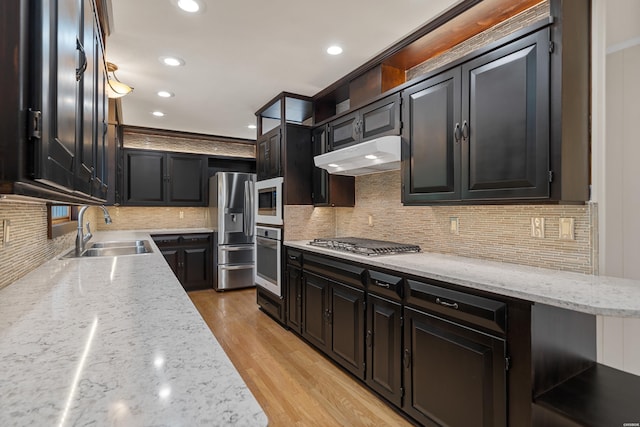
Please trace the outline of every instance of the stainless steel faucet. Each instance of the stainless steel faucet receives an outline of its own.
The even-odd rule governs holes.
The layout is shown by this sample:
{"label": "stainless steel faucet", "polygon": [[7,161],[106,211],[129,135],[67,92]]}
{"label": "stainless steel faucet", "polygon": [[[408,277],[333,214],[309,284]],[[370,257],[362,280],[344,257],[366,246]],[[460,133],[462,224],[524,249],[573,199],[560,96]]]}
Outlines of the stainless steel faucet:
{"label": "stainless steel faucet", "polygon": [[[90,228],[90,223],[86,222],[87,234],[84,234],[83,223],[83,219],[85,211],[91,206],[87,205],[83,205],[80,209],[78,213],[77,220],[78,224],[75,251],[76,256],[80,256],[84,252],[86,243],[92,238],[92,234]],[[108,211],[105,206],[101,205],[99,207],[103,210],[105,222],[106,224],[110,224],[112,221]]]}

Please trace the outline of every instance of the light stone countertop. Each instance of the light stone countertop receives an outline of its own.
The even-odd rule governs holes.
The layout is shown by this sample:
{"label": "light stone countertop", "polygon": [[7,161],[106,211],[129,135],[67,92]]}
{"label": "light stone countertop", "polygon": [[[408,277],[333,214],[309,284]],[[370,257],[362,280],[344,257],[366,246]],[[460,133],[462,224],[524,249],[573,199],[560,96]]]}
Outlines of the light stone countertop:
{"label": "light stone countertop", "polygon": [[330,256],[426,278],[433,279],[496,294],[597,315],[640,318],[640,281],[603,276],[597,276],[510,264],[427,252],[369,257],[310,245],[305,241],[285,241],[283,245]]}
{"label": "light stone countertop", "polygon": [[[196,426],[266,426],[267,417],[175,277],[156,246],[151,241],[154,252],[150,254],[76,259],[53,259],[0,291],[0,426]],[[96,232],[92,241],[150,239],[150,231]],[[209,228],[208,229],[157,230],[157,234],[200,232],[210,232]]]}

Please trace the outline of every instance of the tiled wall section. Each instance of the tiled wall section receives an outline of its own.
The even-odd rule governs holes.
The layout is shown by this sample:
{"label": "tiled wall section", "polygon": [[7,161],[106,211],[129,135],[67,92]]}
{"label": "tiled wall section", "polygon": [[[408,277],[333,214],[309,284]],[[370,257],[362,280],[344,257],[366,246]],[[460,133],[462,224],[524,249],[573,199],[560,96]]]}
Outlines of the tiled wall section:
{"label": "tiled wall section", "polygon": [[106,224],[102,221],[98,222],[98,230],[131,230],[173,228],[202,228],[207,226],[208,214],[208,208],[182,207],[122,207],[110,206],[108,208],[112,220],[112,224]]}
{"label": "tiled wall section", "polygon": [[[352,208],[322,208],[335,211],[335,235],[371,238],[418,244],[426,251],[521,264],[590,274],[597,273],[596,257],[592,254],[596,222],[592,220],[594,205],[489,205],[459,206],[403,206],[400,199],[400,173],[396,171],[356,177],[356,206]],[[330,214],[315,215],[315,210],[305,206],[288,206],[287,210],[285,238],[289,240],[304,240],[327,235],[331,225]],[[575,241],[558,240],[559,218],[575,218]],[[531,217],[541,217],[545,219],[545,239],[531,237]],[[459,219],[459,235],[451,234],[449,230],[451,216]],[[288,232],[298,228],[305,230],[300,232]],[[368,226],[371,214],[373,226]]]}
{"label": "tiled wall section", "polygon": [[336,229],[335,216],[335,209],[328,207],[319,207],[315,208],[310,205],[285,205],[283,217],[285,226],[283,240],[310,240],[321,237],[331,237],[335,236]]}
{"label": "tiled wall section", "polygon": [[157,135],[153,135],[131,132],[125,132],[123,136],[123,147],[128,148],[143,149],[189,153],[225,156],[247,158],[255,158],[255,145],[251,144],[236,143],[224,141],[215,141],[190,138],[172,137]]}
{"label": "tiled wall section", "polygon": [[428,60],[405,72],[405,76],[407,81],[420,76],[432,70],[436,69],[488,44],[536,22],[550,16],[550,7],[548,1],[544,1],[526,10],[510,19],[491,28],[457,45],[451,49],[438,56]]}
{"label": "tiled wall section", "polygon": [[[4,287],[25,275],[47,261],[73,247],[75,240],[75,231],[52,240],[47,239],[47,209],[45,203],[28,203],[9,201],[0,201],[0,224],[5,220],[10,220],[10,240],[9,244],[4,244],[3,227],[0,226],[0,263],[0,288]],[[97,223],[94,219],[91,224]]]}

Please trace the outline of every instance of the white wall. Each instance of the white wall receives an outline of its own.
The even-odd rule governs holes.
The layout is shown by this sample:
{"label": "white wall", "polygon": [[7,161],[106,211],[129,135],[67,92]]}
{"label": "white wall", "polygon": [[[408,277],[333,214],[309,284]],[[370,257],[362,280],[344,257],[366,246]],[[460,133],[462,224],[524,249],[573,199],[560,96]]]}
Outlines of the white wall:
{"label": "white wall", "polygon": [[[599,274],[640,280],[640,193],[640,78],[640,0],[593,0],[593,87],[593,198],[599,205]],[[629,319],[606,317],[598,317],[598,359],[602,363],[640,375],[640,319]]]}

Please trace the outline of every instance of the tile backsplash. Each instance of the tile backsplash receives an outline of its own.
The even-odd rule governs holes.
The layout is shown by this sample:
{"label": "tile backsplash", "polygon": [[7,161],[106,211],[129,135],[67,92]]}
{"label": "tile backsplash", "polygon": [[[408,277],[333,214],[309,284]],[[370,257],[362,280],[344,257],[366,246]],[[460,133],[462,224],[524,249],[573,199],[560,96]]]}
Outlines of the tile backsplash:
{"label": "tile backsplash", "polygon": [[209,139],[199,139],[196,137],[188,137],[155,135],[148,133],[139,133],[132,130],[130,131],[125,130],[123,137],[123,144],[124,148],[146,149],[210,155],[235,157],[242,158],[255,158],[255,144],[240,143],[236,143],[225,141],[217,141]]}
{"label": "tile backsplash", "polygon": [[[597,273],[597,258],[594,243],[597,235],[594,204],[580,205],[497,205],[447,206],[403,206],[401,202],[399,171],[356,177],[356,205],[352,208],[315,208],[308,206],[285,206],[285,240],[302,240],[331,236],[350,236],[370,238],[417,244],[425,251],[498,261],[591,274]],[[560,218],[573,218],[575,240],[560,240]],[[544,218],[544,237],[531,237],[531,218]],[[451,220],[457,218],[458,234],[451,232]]]}

